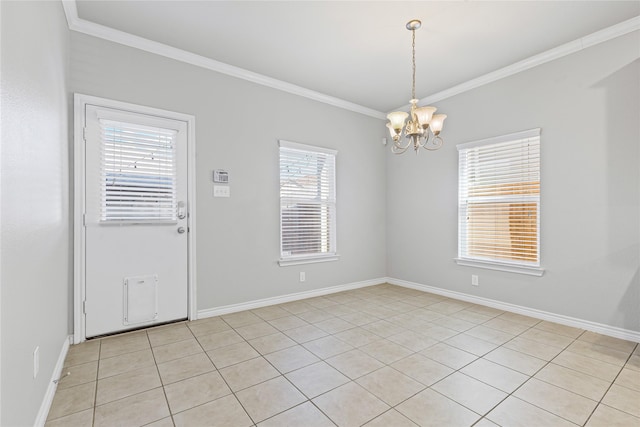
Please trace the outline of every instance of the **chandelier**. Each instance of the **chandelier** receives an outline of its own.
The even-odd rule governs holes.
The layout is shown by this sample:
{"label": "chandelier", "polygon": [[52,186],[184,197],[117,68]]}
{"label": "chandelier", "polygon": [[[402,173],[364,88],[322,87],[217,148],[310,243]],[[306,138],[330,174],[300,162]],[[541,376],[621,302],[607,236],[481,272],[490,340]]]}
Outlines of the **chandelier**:
{"label": "chandelier", "polygon": [[[412,98],[410,101],[410,113],[402,111],[392,112],[387,115],[388,122],[387,126],[393,141],[391,151],[396,154],[402,154],[411,146],[417,154],[420,148],[431,150],[437,150],[442,146],[443,140],[439,135],[443,127],[443,122],[447,116],[443,114],[434,114],[437,108],[431,106],[417,107],[418,100],[415,93],[416,79],[415,42],[415,31],[421,27],[421,21],[417,20],[411,20],[406,24],[406,28],[412,32]],[[401,142],[401,138],[403,133],[408,140],[404,146]],[[408,117],[409,119],[405,126],[405,121]]]}

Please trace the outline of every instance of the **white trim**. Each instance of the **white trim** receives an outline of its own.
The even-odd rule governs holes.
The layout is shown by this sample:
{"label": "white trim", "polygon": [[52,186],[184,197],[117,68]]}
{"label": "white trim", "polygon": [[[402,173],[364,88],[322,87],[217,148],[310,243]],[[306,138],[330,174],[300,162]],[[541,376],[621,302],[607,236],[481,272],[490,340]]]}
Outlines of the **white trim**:
{"label": "white trim", "polygon": [[388,277],[386,279],[387,283],[408,288],[427,292],[463,301],[469,302],[531,317],[556,323],[586,330],[617,338],[640,343],[640,332],[567,316],[499,301],[477,296],[413,282]]}
{"label": "white trim", "polygon": [[383,119],[387,116],[382,112],[338,98],[334,97],[299,86],[221,62],[216,60],[121,31],[79,18],[77,12],[75,1],[63,0],[63,6],[70,30],[82,33],[127,46],[135,48],[189,64],[207,69],[278,90],[286,92],[344,109],[379,119]]}
{"label": "white trim", "polygon": [[63,8],[69,29],[71,30],[73,25],[76,25],[76,23],[79,19],[77,9],[77,5],[75,0],[61,0]]}
{"label": "white trim", "polygon": [[52,376],[44,396],[34,423],[34,427],[41,427],[45,425],[57,387],[57,381],[61,376],[62,371],[65,359],[69,349],[73,336],[70,335],[65,337],[58,359],[53,371]]}
{"label": "white trim", "polygon": [[[1,325],[2,313],[1,305],[2,299],[2,255],[1,244],[0,247],[0,331],[2,331]],[[0,336],[0,386],[2,383],[2,371],[3,373],[2,364],[2,340]],[[0,231],[2,227],[1,211],[2,213],[2,197],[1,172],[0,175]],[[2,133],[2,129],[4,129],[2,125],[2,117],[4,117],[2,113],[2,103],[0,100],[0,133]],[[2,393],[1,391],[2,387],[0,387],[0,423],[2,419]],[[0,24],[2,21],[2,4],[0,1]],[[2,151],[0,148],[0,165],[2,165]],[[2,46],[1,40],[2,38],[2,31],[0,31],[0,46]]]}
{"label": "white trim", "polygon": [[422,291],[455,299],[528,316],[535,318],[582,329],[626,340],[640,343],[640,332],[567,316],[508,303],[445,289],[389,277],[385,277],[369,280],[285,295],[207,309],[198,311],[198,318],[207,318],[274,305],[355,289],[387,283],[403,287]]}
{"label": "white trim", "polygon": [[[529,69],[569,55],[640,29],[640,16],[638,16],[570,42],[564,44],[528,58],[505,67],[436,93],[419,100],[419,106],[429,105],[437,102],[482,86],[516,74]],[[409,108],[408,104],[391,111],[405,110]]]}
{"label": "white trim", "polygon": [[307,151],[323,153],[335,156],[337,156],[338,152],[337,150],[323,147],[305,144],[284,140],[278,140],[279,147],[285,148],[302,151]]}
{"label": "white trim", "polygon": [[523,265],[514,264],[497,262],[498,261],[484,261],[475,259],[455,258],[453,259],[458,265],[472,267],[488,269],[499,271],[523,274],[541,277],[544,273],[544,268],[540,267],[530,267]]}
{"label": "white trim", "polygon": [[378,278],[358,282],[312,290],[295,293],[235,304],[201,310],[198,313],[198,318],[207,318],[248,310],[274,305],[310,298],[376,285],[383,284],[387,281],[387,278]]}
{"label": "white trim", "polygon": [[456,147],[458,151],[466,149],[474,148],[480,146],[492,144],[496,144],[506,142],[510,142],[529,138],[533,138],[540,137],[541,132],[541,128],[535,128],[533,129],[527,130],[504,135],[463,143],[457,144]]}
{"label": "white trim", "polygon": [[278,260],[279,266],[290,266],[306,264],[319,263],[335,261],[339,260],[340,255],[334,255],[323,256],[303,257],[294,257],[283,259]]}
{"label": "white trim", "polygon": [[[74,316],[74,325],[73,334],[74,344],[78,344],[86,340],[83,306],[83,302],[85,298],[84,274],[85,266],[84,234],[83,219],[85,208],[84,198],[85,190],[84,178],[85,174],[84,162],[85,156],[85,146],[83,142],[83,131],[85,118],[84,111],[85,102],[80,95],[75,94],[74,99],[74,165],[73,169],[74,181],[74,214],[73,218],[74,236],[73,256],[74,260],[74,306],[73,310]],[[71,2],[63,2],[64,6]]]}
{"label": "white trim", "polygon": [[188,187],[187,194],[189,205],[187,206],[188,218],[187,224],[188,228],[188,307],[187,314],[189,320],[197,320],[197,274],[196,265],[197,261],[196,252],[196,223],[197,202],[196,193],[196,129],[195,116],[188,116],[187,139],[188,152],[187,155],[187,166],[188,170],[187,183]]}
{"label": "white trim", "polygon": [[[140,37],[79,18],[75,0],[61,0],[70,30],[93,36],[207,69],[317,101],[382,120],[386,120],[386,113],[357,104],[272,78],[199,55]],[[418,105],[427,105],[451,97],[562,57],[640,29],[640,17],[635,17],[523,60],[421,99]],[[391,111],[409,109],[408,104]]]}
{"label": "white trim", "polygon": [[73,341],[75,345],[86,340],[85,324],[85,317],[83,313],[83,302],[85,298],[85,228],[83,224],[83,216],[85,212],[85,187],[84,183],[85,169],[85,148],[83,130],[85,123],[85,106],[89,104],[179,120],[187,123],[187,163],[188,173],[187,190],[189,203],[188,210],[188,300],[187,315],[190,320],[197,320],[196,269],[196,199],[195,195],[196,171],[196,164],[195,117],[191,115],[87,95],[75,93],[74,98],[74,248],[74,330]]}
{"label": "white trim", "polygon": [[[531,129],[469,142],[457,144],[456,147],[459,152],[459,166],[458,235],[458,257],[453,259],[458,265],[488,269],[513,273],[524,274],[540,277],[544,274],[544,269],[540,265],[540,194],[510,196],[496,195],[481,197],[468,195],[469,186],[473,184],[473,180],[469,162],[476,167],[481,167],[475,163],[483,163],[482,160],[471,161],[467,159],[467,152],[487,149],[491,151],[496,150],[502,153],[504,148],[515,149],[514,145],[525,145],[529,147],[532,143],[539,151],[541,128]],[[468,224],[469,217],[468,212],[471,203],[481,203],[485,201],[492,202],[522,202],[535,203],[537,212],[536,221],[536,255],[535,262],[523,261],[507,261],[498,259],[489,255],[485,257],[475,257],[469,253],[469,244],[468,235],[472,228]],[[527,161],[528,166],[536,163],[539,167],[540,157],[536,158],[523,157],[522,162]],[[494,174],[494,170],[490,165],[487,174]],[[519,158],[517,154],[510,153],[507,157],[515,156]],[[538,166],[538,181],[540,171]],[[490,233],[486,233],[488,238]]]}
{"label": "white trim", "polygon": [[[287,205],[291,203],[298,203],[307,202],[304,196],[296,196],[283,197],[280,187],[280,219],[279,223],[280,235],[280,258],[278,262],[279,266],[286,266],[335,261],[339,259],[337,251],[337,182],[337,172],[336,163],[338,150],[283,140],[278,140],[280,161],[279,179],[282,180],[283,154],[285,159],[296,159],[301,156],[306,158],[309,153],[314,153],[318,156],[327,158],[331,165],[331,176],[328,178],[334,189],[328,199],[309,201],[319,206],[329,208],[329,238],[328,250],[305,254],[292,253],[285,254],[283,235],[284,230],[283,215],[283,202]],[[325,182],[319,175],[319,181]],[[291,231],[298,231],[296,226]]]}

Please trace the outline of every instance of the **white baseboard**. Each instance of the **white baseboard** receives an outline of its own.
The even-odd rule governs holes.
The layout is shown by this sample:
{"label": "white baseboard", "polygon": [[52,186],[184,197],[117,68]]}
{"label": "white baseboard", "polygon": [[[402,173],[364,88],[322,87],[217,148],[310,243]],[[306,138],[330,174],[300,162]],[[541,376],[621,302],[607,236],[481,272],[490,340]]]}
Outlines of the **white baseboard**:
{"label": "white baseboard", "polygon": [[198,318],[204,318],[216,316],[273,305],[309,298],[355,289],[370,286],[386,283],[387,278],[379,278],[330,287],[306,291],[258,300],[201,310],[198,311]]}
{"label": "white baseboard", "polygon": [[640,343],[640,332],[612,326],[590,321],[544,311],[499,301],[467,294],[413,282],[388,277],[385,279],[387,283],[404,287],[423,291],[451,298],[486,306],[535,318],[582,329],[626,340]]}
{"label": "white baseboard", "polygon": [[52,376],[34,423],[34,427],[40,427],[44,426],[53,401],[54,396],[57,389],[57,384],[56,380],[60,378],[64,364],[65,359],[71,342],[74,336],[70,335],[64,339],[64,341],[56,364],[53,371]]}
{"label": "white baseboard", "polygon": [[207,309],[198,311],[198,318],[204,318],[216,316],[304,299],[385,283],[418,290],[511,312],[586,330],[617,338],[640,343],[640,332],[544,311],[486,298],[399,279],[387,277],[358,282],[296,293]]}

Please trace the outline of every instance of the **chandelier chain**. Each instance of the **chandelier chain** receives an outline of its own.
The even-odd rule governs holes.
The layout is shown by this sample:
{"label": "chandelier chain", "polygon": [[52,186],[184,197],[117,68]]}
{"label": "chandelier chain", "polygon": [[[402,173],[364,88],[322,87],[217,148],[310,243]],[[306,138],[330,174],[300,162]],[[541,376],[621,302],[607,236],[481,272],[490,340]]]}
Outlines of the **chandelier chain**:
{"label": "chandelier chain", "polygon": [[416,81],[416,69],[415,48],[415,29],[413,29],[412,32],[412,99],[416,99],[415,91]]}
{"label": "chandelier chain", "polygon": [[[421,27],[421,20],[414,19],[408,22],[405,27],[412,32],[412,82],[410,106],[410,112],[400,111],[391,112],[386,116],[389,121],[386,125],[393,140],[392,152],[396,154],[402,154],[410,148],[414,149],[417,155],[420,148],[431,151],[439,149],[443,145],[443,141],[440,135],[443,127],[443,123],[447,116],[443,114],[434,114],[437,108],[432,106],[418,106],[419,101],[416,96],[416,38],[415,31]],[[400,141],[404,137],[408,140],[406,144]]]}

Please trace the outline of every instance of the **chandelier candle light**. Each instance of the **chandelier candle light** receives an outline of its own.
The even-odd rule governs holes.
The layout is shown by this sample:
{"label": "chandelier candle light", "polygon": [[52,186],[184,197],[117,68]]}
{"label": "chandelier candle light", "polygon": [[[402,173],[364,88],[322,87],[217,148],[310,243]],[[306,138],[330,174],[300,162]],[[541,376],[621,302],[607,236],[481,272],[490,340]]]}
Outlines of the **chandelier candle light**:
{"label": "chandelier candle light", "polygon": [[[390,121],[386,125],[394,142],[391,148],[392,152],[396,154],[402,154],[412,145],[417,155],[420,148],[431,150],[437,150],[442,146],[443,140],[439,135],[443,127],[443,122],[447,116],[443,114],[434,114],[437,108],[430,106],[418,107],[415,92],[416,72],[415,49],[415,31],[421,27],[421,21],[417,20],[411,20],[406,24],[406,28],[412,32],[412,95],[410,113],[400,111],[389,113],[386,118]],[[404,146],[400,141],[403,133],[409,141]],[[408,117],[409,119],[405,127],[405,121]]]}

